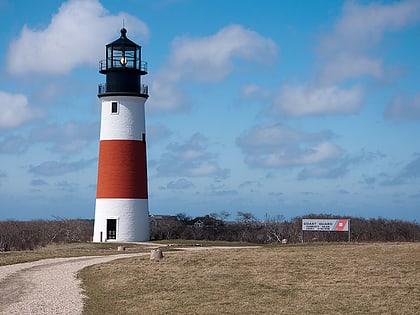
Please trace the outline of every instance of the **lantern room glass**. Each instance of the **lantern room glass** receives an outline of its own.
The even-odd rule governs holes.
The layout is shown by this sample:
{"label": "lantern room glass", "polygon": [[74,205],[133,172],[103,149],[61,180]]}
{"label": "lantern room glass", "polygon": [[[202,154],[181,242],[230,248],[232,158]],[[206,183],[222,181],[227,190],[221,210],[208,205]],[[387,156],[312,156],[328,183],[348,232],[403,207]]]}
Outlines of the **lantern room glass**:
{"label": "lantern room glass", "polygon": [[121,46],[113,45],[112,44],[107,47],[107,63],[106,67],[109,69],[116,68],[127,68],[140,69],[140,47],[136,46],[129,46],[125,45]]}

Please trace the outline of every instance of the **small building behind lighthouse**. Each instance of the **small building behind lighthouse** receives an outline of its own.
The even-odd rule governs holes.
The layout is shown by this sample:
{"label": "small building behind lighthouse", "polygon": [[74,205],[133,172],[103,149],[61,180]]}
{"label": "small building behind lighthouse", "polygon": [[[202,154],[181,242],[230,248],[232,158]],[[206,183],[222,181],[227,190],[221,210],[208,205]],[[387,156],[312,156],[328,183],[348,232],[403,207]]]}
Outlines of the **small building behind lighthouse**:
{"label": "small building behind lighthouse", "polygon": [[147,178],[145,115],[145,103],[148,97],[148,86],[141,83],[141,77],[147,74],[147,63],[141,60],[141,47],[127,38],[127,29],[121,28],[121,37],[106,46],[106,59],[99,62],[99,73],[106,75],[106,83],[98,85],[98,96],[101,102],[101,119],[97,184],[94,229],[93,242],[114,241],[121,242],[140,241],[149,241],[148,183]]}

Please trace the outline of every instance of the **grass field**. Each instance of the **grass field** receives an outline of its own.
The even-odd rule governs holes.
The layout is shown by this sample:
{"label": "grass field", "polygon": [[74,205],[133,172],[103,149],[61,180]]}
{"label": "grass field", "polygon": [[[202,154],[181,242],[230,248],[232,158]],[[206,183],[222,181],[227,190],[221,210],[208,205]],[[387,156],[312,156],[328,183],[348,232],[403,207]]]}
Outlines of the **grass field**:
{"label": "grass field", "polygon": [[256,249],[217,249],[192,252],[166,252],[163,261],[150,261],[148,257],[141,257],[120,260],[87,268],[80,273],[88,297],[84,314],[290,314],[420,314],[420,243],[385,243],[381,244],[351,244],[295,245],[264,247]]}
{"label": "grass field", "polygon": [[119,245],[124,245],[126,252],[136,252],[149,251],[151,246],[146,246],[139,244],[133,244],[103,243],[81,243],[53,244],[34,250],[20,251],[0,252],[0,266],[33,261],[41,259],[52,258],[67,257],[88,256],[122,254],[117,250]]}

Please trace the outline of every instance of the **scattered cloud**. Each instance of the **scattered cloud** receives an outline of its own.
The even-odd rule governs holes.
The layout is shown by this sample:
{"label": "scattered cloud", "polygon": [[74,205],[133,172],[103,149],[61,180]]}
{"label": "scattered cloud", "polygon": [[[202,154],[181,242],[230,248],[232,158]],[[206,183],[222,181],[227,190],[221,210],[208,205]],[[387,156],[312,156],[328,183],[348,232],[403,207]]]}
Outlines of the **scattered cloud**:
{"label": "scattered cloud", "polygon": [[33,179],[30,184],[32,185],[30,186],[47,186],[48,184],[49,183],[42,179]]}
{"label": "scattered cloud", "polygon": [[194,184],[190,181],[183,178],[172,181],[171,181],[163,188],[167,189],[176,190],[182,190],[194,187]]}
{"label": "scattered cloud", "polygon": [[224,28],[215,34],[210,36],[198,38],[192,38],[185,36],[176,38],[172,43],[172,53],[169,58],[169,68],[167,73],[172,81],[176,81],[182,78],[199,81],[208,82],[220,81],[227,77],[235,68],[235,58],[260,64],[269,64],[273,61],[277,54],[278,48],[274,41],[263,37],[256,32],[245,28],[240,25],[232,25]]}
{"label": "scattered cloud", "polygon": [[116,36],[116,32],[120,27],[123,18],[130,27],[129,31],[134,36],[139,35],[143,38],[148,38],[148,29],[146,24],[130,14],[124,13],[112,15],[96,0],[71,0],[62,4],[57,13],[53,15],[47,28],[42,30],[32,29],[25,25],[20,34],[10,45],[6,62],[8,72],[14,75],[23,75],[28,73],[51,74],[62,74],[67,73],[76,67],[83,64],[94,66],[103,54],[103,44]]}
{"label": "scattered cloud", "polygon": [[154,108],[165,111],[171,111],[188,108],[188,98],[185,93],[179,86],[180,80],[199,82],[219,82],[223,80],[231,73],[237,69],[235,63],[237,60],[241,61],[241,69],[243,70],[243,62],[255,63],[265,65],[271,64],[277,56],[278,50],[276,43],[272,40],[264,37],[254,31],[245,28],[241,25],[230,25],[218,31],[216,34],[205,37],[199,37],[193,38],[186,36],[176,37],[172,43],[171,52],[167,59],[167,61],[157,73],[153,79],[152,90],[157,97],[152,100]]}
{"label": "scattered cloud", "polygon": [[58,124],[48,124],[36,127],[30,131],[28,136],[12,135],[6,136],[0,140],[0,154],[20,154],[25,152],[32,143],[39,143],[43,142],[48,143],[52,143],[51,150],[57,153],[68,153],[75,152],[85,147],[91,143],[98,140],[99,136],[99,123],[69,122],[62,125]]}
{"label": "scattered cloud", "polygon": [[151,77],[150,90],[150,97],[148,100],[149,105],[148,108],[148,112],[153,113],[160,112],[170,112],[168,113],[186,111],[191,108],[192,104],[190,99],[186,90],[179,86],[179,84],[167,79],[164,74],[159,74]]}
{"label": "scattered cloud", "polygon": [[411,179],[415,179],[420,178],[420,157],[418,157],[416,158],[405,165],[402,170],[399,176],[404,178]]}
{"label": "scattered cloud", "polygon": [[29,165],[29,172],[39,176],[58,176],[63,175],[69,173],[75,172],[90,166],[97,161],[97,158],[87,160],[83,159],[73,162],[68,162],[48,161],[41,163],[37,165]]}
{"label": "scattered cloud", "polygon": [[94,123],[76,122],[68,122],[62,125],[56,124],[49,124],[41,126],[33,130],[32,131],[29,137],[31,142],[48,142],[52,143],[51,151],[61,153],[68,153],[77,151],[94,141],[98,141],[99,137],[99,123],[95,122]]}
{"label": "scattered cloud", "polygon": [[353,1],[349,1],[344,4],[341,17],[337,22],[332,32],[321,37],[318,48],[320,54],[325,56],[346,51],[357,52],[364,52],[368,49],[378,44],[382,39],[385,32],[393,31],[397,31],[408,25],[412,24],[420,19],[420,2],[415,0],[411,1],[409,0],[387,4],[373,3],[365,5],[359,4]]}
{"label": "scattered cloud", "polygon": [[360,55],[353,55],[347,52],[341,52],[331,58],[327,58],[328,62],[323,65],[317,78],[317,81],[323,84],[335,84],[351,78],[358,78],[366,76],[379,80],[386,78],[382,60],[375,59],[368,56]]}
{"label": "scattered cloud", "polygon": [[245,156],[245,162],[252,167],[269,168],[278,168],[292,166],[302,166],[320,163],[337,159],[341,154],[341,149],[328,141],[333,135],[327,131],[316,133],[304,133],[284,126],[280,124],[273,124],[271,125],[263,125],[257,126],[244,135],[237,139],[237,144],[242,150]]}
{"label": "scattered cloud", "polygon": [[286,85],[281,88],[272,105],[272,112],[277,113],[285,113],[292,116],[321,115],[324,114],[349,114],[357,112],[362,107],[364,98],[364,94],[362,89],[358,87],[343,89],[336,86],[321,87],[299,86],[292,86]]}
{"label": "scattered cloud", "polygon": [[375,184],[377,180],[376,177],[367,175],[365,174],[363,174],[361,178],[361,181],[359,181],[363,184],[369,185],[373,185]]}
{"label": "scattered cloud", "polygon": [[156,123],[149,126],[147,126],[147,135],[149,139],[152,139],[151,143],[155,143],[158,141],[169,138],[171,136],[172,132],[170,129],[161,123]]}
{"label": "scattered cloud", "polygon": [[360,153],[352,155],[343,155],[336,159],[327,163],[321,163],[318,165],[306,167],[301,170],[298,175],[298,180],[317,179],[334,179],[343,177],[356,167],[385,157],[382,153],[378,152],[369,152],[363,149]]}
{"label": "scattered cloud", "polygon": [[238,195],[238,191],[229,189],[222,189],[222,187],[211,185],[210,187],[210,191],[212,195],[219,197],[226,197]]}
{"label": "scattered cloud", "polygon": [[69,77],[63,76],[54,80],[48,80],[42,81],[44,85],[38,86],[31,96],[32,101],[37,104],[46,104],[60,97],[65,94],[68,90],[68,83],[64,83],[60,80],[65,79]]}
{"label": "scattered cloud", "polygon": [[337,166],[331,165],[325,166],[327,165],[310,168],[305,168],[301,171],[299,172],[298,177],[299,180],[316,179],[333,179],[341,177],[345,175],[348,171],[344,164],[341,164]]}
{"label": "scattered cloud", "polygon": [[[317,77],[317,84],[329,85],[341,83],[353,79],[370,78],[376,80],[388,80],[395,76],[395,68],[385,66],[381,52],[378,48],[385,34],[389,32],[395,32],[412,25],[420,20],[420,2],[415,0],[409,0],[383,4],[379,3],[372,3],[365,5],[350,1],[346,2],[343,7],[341,16],[330,33],[323,35],[320,39],[317,49],[319,66],[320,70]],[[390,103],[386,112],[386,117],[392,119],[420,119],[420,97],[416,96],[412,99],[408,99],[402,96],[397,96]],[[356,93],[352,109],[361,108],[363,99],[362,95]],[[344,111],[352,108],[349,103],[343,102],[351,108],[344,107]],[[333,95],[339,100],[344,95]]]}
{"label": "scattered cloud", "polygon": [[168,145],[160,160],[158,162],[157,170],[159,176],[172,176],[195,177],[207,176],[219,178],[226,178],[229,170],[220,168],[217,163],[216,156],[208,151],[208,142],[206,137],[199,133],[195,133],[185,144],[176,143],[172,143]]}
{"label": "scattered cloud", "polygon": [[347,195],[351,193],[347,190],[343,189],[339,189],[337,192],[340,194]]}
{"label": "scattered cloud", "polygon": [[247,181],[245,181],[240,184],[239,185],[240,188],[248,188],[253,189],[257,187],[261,187],[262,186],[260,182],[259,181],[249,180]]}
{"label": "scattered cloud", "polygon": [[251,100],[262,101],[268,100],[271,95],[271,93],[267,90],[256,84],[248,84],[241,87],[241,95],[240,97],[241,101],[247,101]]}
{"label": "scattered cloud", "polygon": [[79,184],[75,183],[71,183],[67,181],[63,180],[65,181],[62,181],[55,183],[55,187],[56,187],[60,190],[67,192],[75,192],[79,186]]}
{"label": "scattered cloud", "polygon": [[[359,111],[364,103],[365,91],[353,81],[348,80],[368,78],[379,80],[387,79],[393,76],[394,70],[386,68],[377,48],[386,32],[395,32],[420,20],[420,1],[408,1],[385,4],[372,3],[367,5],[363,5],[350,1],[344,5],[341,16],[335,24],[332,31],[320,36],[317,48],[317,73],[314,80],[304,84],[286,85],[281,86],[273,102],[271,113],[286,114],[293,116],[298,116],[334,114],[352,114]],[[392,107],[394,111],[403,114],[397,99]],[[346,83],[345,87],[341,84]]]}
{"label": "scattered cloud", "polygon": [[20,154],[26,151],[26,150],[28,146],[28,142],[21,136],[16,136],[12,135],[7,137],[0,141],[0,154]]}
{"label": "scattered cloud", "polygon": [[[317,77],[317,84],[326,85],[338,84],[351,79],[360,79],[366,77],[378,80],[388,79],[395,76],[395,69],[385,66],[381,52],[378,48],[386,32],[396,32],[415,23],[420,20],[420,1],[404,1],[385,4],[379,3],[372,3],[365,5],[350,1],[346,2],[343,7],[342,14],[331,32],[321,36],[317,49],[319,60],[319,66],[320,70]],[[401,103],[408,103],[401,97],[396,97],[389,106],[386,116],[393,119],[404,119],[414,112],[416,119],[420,119],[420,110],[415,106],[405,105]],[[353,105],[357,108],[361,107],[363,98],[359,98]],[[335,95],[339,100],[342,95]],[[408,104],[414,105],[409,99]]]}
{"label": "scattered cloud", "polygon": [[390,174],[390,172],[381,172],[378,176],[378,184],[386,186],[392,186],[403,185],[411,182],[420,181],[420,158],[419,154],[415,154],[415,156],[412,160],[408,162],[402,167],[393,174]]}
{"label": "scattered cloud", "polygon": [[398,95],[393,98],[388,105],[385,113],[385,117],[389,119],[396,120],[420,120],[420,93],[418,93],[412,97],[408,97],[404,95]]}
{"label": "scattered cloud", "polygon": [[0,91],[0,110],[2,114],[0,116],[0,128],[8,129],[15,128],[19,127],[28,122],[39,118],[43,116],[43,112],[41,110],[33,108],[29,105],[28,100],[26,96],[21,94],[11,94],[6,92]]}

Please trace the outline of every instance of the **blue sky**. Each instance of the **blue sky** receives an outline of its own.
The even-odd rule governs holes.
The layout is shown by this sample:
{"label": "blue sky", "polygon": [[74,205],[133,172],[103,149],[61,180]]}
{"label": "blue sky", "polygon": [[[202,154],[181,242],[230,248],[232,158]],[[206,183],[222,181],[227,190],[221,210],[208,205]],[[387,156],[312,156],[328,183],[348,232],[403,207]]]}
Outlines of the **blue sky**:
{"label": "blue sky", "polygon": [[106,79],[98,73],[98,61],[104,58],[106,44],[118,38],[123,19],[128,32],[127,37],[143,46],[143,59],[148,62],[149,73],[143,80],[149,87],[150,96],[146,104],[146,119],[148,144],[149,206],[151,214],[174,214],[182,212],[192,216],[228,211],[234,220],[238,211],[250,212],[260,219],[281,214],[288,218],[309,213],[328,213],[353,216],[420,220],[420,14],[420,1],[206,1],[185,0],[129,1],[95,0],[44,1],[0,0],[1,33],[0,73],[0,219],[94,218],[100,114],[96,87]]}

